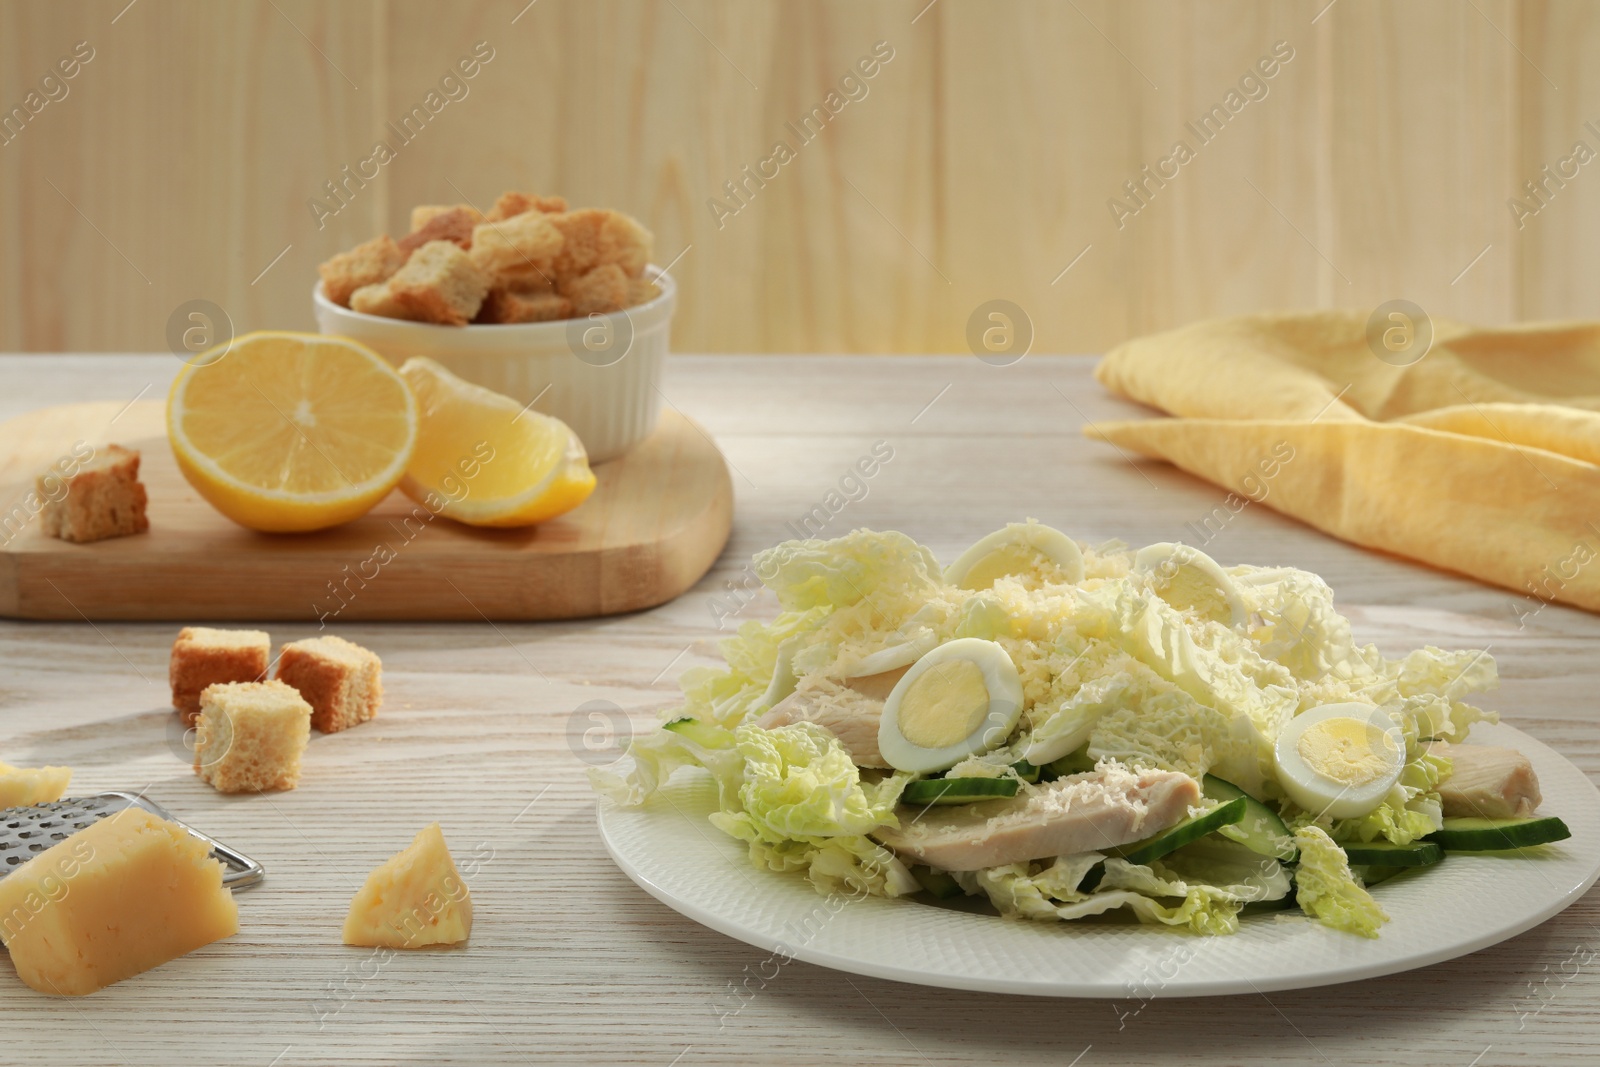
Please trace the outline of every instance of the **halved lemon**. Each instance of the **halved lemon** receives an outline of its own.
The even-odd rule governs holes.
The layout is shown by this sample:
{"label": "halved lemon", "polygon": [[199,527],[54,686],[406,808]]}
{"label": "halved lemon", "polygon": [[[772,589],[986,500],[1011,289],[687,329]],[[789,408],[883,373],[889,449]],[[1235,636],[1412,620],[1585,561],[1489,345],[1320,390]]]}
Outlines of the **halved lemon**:
{"label": "halved lemon", "polygon": [[239,524],[267,532],[302,532],[333,526],[364,515],[399,483],[411,458],[417,437],[418,406],[404,380],[372,349],[345,338],[289,332],[257,332],[241,336],[198,357],[180,371],[169,393],[167,416],[168,436],[180,470],[203,498]]}
{"label": "halved lemon", "polygon": [[563,421],[519,404],[514,399],[462,380],[431,359],[416,356],[403,363],[399,372],[418,399],[421,415],[417,446],[400,487],[411,498],[434,512],[471,525],[506,527],[534,525],[573,510],[592,494],[596,482],[580,439]]}

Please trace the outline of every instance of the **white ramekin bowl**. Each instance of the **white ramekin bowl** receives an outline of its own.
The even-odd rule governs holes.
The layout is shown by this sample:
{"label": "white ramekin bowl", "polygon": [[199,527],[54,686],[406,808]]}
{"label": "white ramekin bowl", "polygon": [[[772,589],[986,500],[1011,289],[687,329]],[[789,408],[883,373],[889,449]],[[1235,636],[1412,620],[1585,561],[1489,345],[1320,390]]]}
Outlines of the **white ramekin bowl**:
{"label": "white ramekin bowl", "polygon": [[661,291],[652,301],[612,314],[543,323],[450,327],[362,314],[332,303],[322,294],[320,282],[312,289],[314,310],[321,333],[345,336],[367,345],[397,365],[413,355],[431,358],[468,381],[509,396],[566,422],[583,442],[592,463],[617,457],[653,432],[660,411],[659,382],[668,347],[671,319],[675,304],[675,284],[669,275],[652,265],[645,270]]}

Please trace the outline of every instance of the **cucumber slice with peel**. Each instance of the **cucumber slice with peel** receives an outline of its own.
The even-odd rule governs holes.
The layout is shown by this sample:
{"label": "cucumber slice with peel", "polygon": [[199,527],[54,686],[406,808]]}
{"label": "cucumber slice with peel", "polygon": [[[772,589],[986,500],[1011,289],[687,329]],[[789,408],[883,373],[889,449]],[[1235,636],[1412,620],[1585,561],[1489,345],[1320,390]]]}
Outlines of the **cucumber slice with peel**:
{"label": "cucumber slice with peel", "polygon": [[1080,773],[1086,773],[1095,770],[1096,761],[1088,755],[1086,746],[1043,766],[1048,781]]}
{"label": "cucumber slice with peel", "polygon": [[1413,867],[1369,865],[1368,866],[1352,865],[1352,871],[1360,880],[1363,886],[1370,887],[1385,881],[1409,870],[1418,869]]}
{"label": "cucumber slice with peel", "polygon": [[1087,871],[1077,886],[1078,892],[1087,894],[1095,892],[1104,876],[1105,872],[1104,862],[1097,864]]}
{"label": "cucumber slice with peel", "polygon": [[980,777],[922,779],[908,784],[901,796],[901,803],[911,805],[938,805],[963,804],[1014,797],[1019,789],[1019,780],[1009,777],[988,778]]}
{"label": "cucumber slice with peel", "polygon": [[1231,801],[1242,796],[1246,801],[1246,814],[1240,821],[1218,830],[1223,836],[1245,846],[1255,853],[1286,862],[1294,862],[1299,857],[1292,836],[1278,813],[1226,780],[1207,774],[1203,778],[1202,789],[1204,796],[1217,801]]}
{"label": "cucumber slice with peel", "polygon": [[1505,819],[1492,819],[1473,817],[1444,817],[1442,829],[1424,839],[1448,851],[1472,852],[1509,850],[1560,841],[1571,837],[1571,831],[1561,819],[1552,816]]}
{"label": "cucumber slice with peel", "polygon": [[1225,802],[1201,815],[1190,817],[1149,838],[1122,846],[1113,851],[1129,862],[1143,865],[1222,828],[1236,824],[1246,816],[1248,798],[1241,796]]}
{"label": "cucumber slice with peel", "polygon": [[1284,911],[1289,910],[1298,906],[1295,893],[1291,891],[1280,898],[1268,901],[1248,901],[1243,904],[1238,914],[1242,917],[1246,917]]}
{"label": "cucumber slice with peel", "polygon": [[1341,844],[1351,865],[1358,866],[1393,867],[1425,866],[1437,863],[1443,858],[1444,853],[1437,843],[1421,840],[1402,845],[1379,840],[1372,842],[1354,842]]}

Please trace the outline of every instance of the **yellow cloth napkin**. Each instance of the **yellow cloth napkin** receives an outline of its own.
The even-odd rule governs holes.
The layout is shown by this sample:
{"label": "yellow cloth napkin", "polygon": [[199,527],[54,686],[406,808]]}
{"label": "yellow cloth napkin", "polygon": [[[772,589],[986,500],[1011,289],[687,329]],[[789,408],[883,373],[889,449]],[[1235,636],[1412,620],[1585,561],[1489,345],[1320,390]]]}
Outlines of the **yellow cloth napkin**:
{"label": "yellow cloth napkin", "polygon": [[1368,348],[1365,314],[1323,312],[1249,316],[1205,322],[1126,343],[1107,354],[1095,371],[1102,384],[1124,397],[1164,410],[1173,418],[1091,424],[1085,434],[1170,463],[1232,491],[1224,506],[1235,513],[1246,500],[1262,503],[1345,540],[1423,561],[1513,589],[1530,599],[1522,615],[1553,599],[1600,612],[1600,323],[1557,323],[1485,331],[1435,319],[1433,348],[1409,367],[1390,365]]}

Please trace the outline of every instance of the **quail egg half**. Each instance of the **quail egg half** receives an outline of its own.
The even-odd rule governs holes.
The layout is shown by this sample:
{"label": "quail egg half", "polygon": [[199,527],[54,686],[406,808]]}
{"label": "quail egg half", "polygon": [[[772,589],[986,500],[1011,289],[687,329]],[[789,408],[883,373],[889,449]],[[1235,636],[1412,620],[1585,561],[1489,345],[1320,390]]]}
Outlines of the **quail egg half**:
{"label": "quail egg half", "polygon": [[1380,805],[1396,784],[1405,765],[1406,749],[1403,732],[1392,716],[1379,707],[1353,702],[1322,705],[1298,714],[1285,725],[1276,742],[1274,752],[1279,781],[1287,796],[1307,812],[1339,819],[1364,817]]}
{"label": "quail egg half", "polygon": [[980,638],[960,638],[940,645],[918,659],[898,681],[886,699],[879,724],[878,747],[887,764],[899,770],[921,773],[945,770],[964,759],[1003,745],[1019,720],[1023,705],[1023,691],[1018,671],[1002,645]]}
{"label": "quail egg half", "polygon": [[1147,576],[1152,591],[1172,607],[1236,627],[1246,622],[1247,614],[1237,587],[1232,579],[1210,556],[1199,550],[1180,543],[1156,543],[1142,549],[1135,555],[1134,570]]}
{"label": "quail egg half", "polygon": [[945,581],[958,587],[973,590],[989,589],[997,579],[1008,576],[1031,573],[1043,562],[1053,563],[1063,571],[1068,582],[1076,585],[1084,577],[1082,554],[1076,542],[1060,531],[1034,521],[1024,523],[1013,523],[980,539],[945,569]]}

